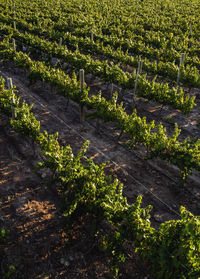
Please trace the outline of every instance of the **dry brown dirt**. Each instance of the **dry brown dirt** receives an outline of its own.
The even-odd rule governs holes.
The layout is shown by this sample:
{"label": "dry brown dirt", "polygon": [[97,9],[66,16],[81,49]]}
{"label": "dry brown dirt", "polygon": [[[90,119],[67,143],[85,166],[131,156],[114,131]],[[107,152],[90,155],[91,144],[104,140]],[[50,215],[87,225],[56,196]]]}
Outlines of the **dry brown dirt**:
{"label": "dry brown dirt", "polygon": [[[11,130],[8,124],[8,118],[1,114],[0,124],[0,226],[10,231],[6,241],[0,244],[1,270],[2,276],[6,274],[10,265],[14,265],[16,270],[10,278],[22,279],[35,278],[61,278],[65,279],[80,278],[108,278],[109,260],[104,253],[99,250],[97,241],[90,235],[92,216],[85,215],[77,218],[70,230],[66,230],[64,217],[62,217],[62,200],[58,195],[54,184],[49,186],[45,184],[51,176],[50,172],[33,173],[34,166],[41,158],[39,147],[34,144],[31,140],[21,136]],[[100,133],[96,132],[95,121],[87,120],[81,124],[78,105],[70,101],[68,107],[66,98],[57,95],[55,90],[42,82],[38,82],[30,87],[26,78],[25,71],[13,68],[7,64],[0,64],[1,74],[5,77],[11,77],[22,99],[29,103],[34,103],[33,112],[37,120],[41,120],[41,128],[51,133],[58,131],[60,143],[64,145],[70,144],[76,154],[85,140],[90,140],[90,145],[87,155],[92,158],[96,163],[109,162],[106,172],[111,174],[124,183],[124,193],[131,204],[139,194],[143,196],[143,206],[153,204],[152,217],[152,225],[157,228],[161,222],[178,218],[178,210],[181,204],[195,214],[199,214],[200,182],[198,174],[188,178],[184,186],[178,186],[178,173],[176,168],[158,160],[144,160],[145,150],[141,145],[131,152],[126,146],[127,136],[125,135],[117,142],[119,132],[113,123],[100,123]],[[139,259],[135,257],[130,249],[127,263],[121,266],[119,278],[132,279],[150,278],[147,269]],[[150,110],[152,105],[146,103],[146,111]],[[144,108],[141,104],[145,104],[144,100],[139,100],[138,105]]]}

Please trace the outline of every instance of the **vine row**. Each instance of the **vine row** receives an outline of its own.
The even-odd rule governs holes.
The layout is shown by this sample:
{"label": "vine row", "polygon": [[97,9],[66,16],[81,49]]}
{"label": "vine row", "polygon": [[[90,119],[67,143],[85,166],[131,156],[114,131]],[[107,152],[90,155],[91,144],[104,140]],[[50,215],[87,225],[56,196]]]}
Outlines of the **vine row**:
{"label": "vine row", "polygon": [[131,115],[126,114],[123,103],[119,104],[117,102],[117,92],[113,95],[112,99],[108,101],[101,96],[101,92],[97,95],[93,95],[89,97],[89,88],[85,85],[82,92],[78,79],[75,73],[73,74],[71,78],[62,71],[45,65],[45,63],[37,61],[32,61],[29,56],[21,52],[13,51],[8,41],[0,42],[0,57],[9,60],[14,60],[18,67],[28,68],[30,70],[29,77],[32,81],[41,80],[49,83],[58,89],[58,93],[67,97],[78,103],[82,106],[84,105],[88,108],[96,109],[94,116],[102,119],[105,121],[109,121],[116,122],[119,128],[130,136],[132,146],[140,142],[148,148],[152,157],[158,157],[175,165],[180,169],[182,177],[185,178],[193,169],[200,170],[200,140],[186,138],[182,143],[177,139],[181,131],[176,124],[172,136],[167,136],[166,129],[162,124],[155,125],[154,121],[147,123],[145,117],[141,118],[138,116],[135,109]]}
{"label": "vine row", "polygon": [[65,210],[63,214],[67,219],[69,225],[72,221],[75,214],[82,214],[87,211],[94,216],[96,221],[95,234],[99,232],[102,221],[105,221],[114,228],[108,232],[105,232],[100,241],[100,247],[111,257],[111,273],[113,278],[117,277],[119,269],[119,263],[126,261],[126,254],[124,253],[123,244],[128,240],[134,243],[135,250],[142,258],[148,262],[153,276],[157,279],[167,278],[165,279],[186,278],[196,279],[200,271],[200,218],[193,215],[183,207],[180,208],[181,216],[181,220],[164,222],[156,231],[151,225],[150,220],[151,205],[145,208],[141,208],[142,198],[140,195],[132,205],[127,204],[127,199],[123,195],[123,184],[116,179],[113,181],[112,177],[104,173],[105,164],[98,165],[86,157],[86,153],[89,143],[88,141],[82,146],[78,154],[74,155],[70,146],[60,146],[58,139],[58,133],[48,135],[47,131],[40,132],[40,122],[38,122],[31,111],[32,106],[27,105],[25,101],[21,102],[19,97],[17,97],[12,88],[9,90],[5,89],[5,83],[2,77],[0,79],[0,112],[6,113],[10,118],[12,115],[11,105],[15,107],[16,114],[14,119],[12,118],[10,122],[15,131],[31,138],[40,145],[41,151],[45,159],[38,163],[38,169],[49,169],[55,172],[56,176],[56,180],[59,184],[60,191],[65,203]]}

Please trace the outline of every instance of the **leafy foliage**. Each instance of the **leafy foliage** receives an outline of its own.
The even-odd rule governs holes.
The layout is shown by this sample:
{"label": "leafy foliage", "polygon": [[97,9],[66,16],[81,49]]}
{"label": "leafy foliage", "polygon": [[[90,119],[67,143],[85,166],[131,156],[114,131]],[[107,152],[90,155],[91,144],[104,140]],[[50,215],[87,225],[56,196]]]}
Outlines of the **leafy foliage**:
{"label": "leafy foliage", "polygon": [[[191,174],[193,168],[199,171],[200,167],[200,162],[199,158],[200,154],[200,141],[187,139],[183,142],[179,142],[177,139],[180,133],[180,131],[176,124],[173,136],[167,136],[166,129],[160,124],[156,126],[154,121],[147,123],[145,117],[142,118],[137,115],[136,110],[129,116],[124,110],[123,103],[117,104],[118,97],[116,92],[113,96],[112,99],[108,101],[102,97],[100,91],[97,96],[93,95],[89,98],[89,88],[85,85],[82,93],[76,74],[74,72],[71,78],[61,70],[46,66],[44,62],[40,62],[32,61],[29,56],[21,52],[17,52],[10,49],[9,41],[5,40],[2,44],[2,48],[6,48],[8,56],[13,58],[17,66],[28,68],[30,69],[29,79],[36,81],[38,79],[49,83],[57,88],[60,94],[65,96],[77,102],[83,106],[84,105],[90,108],[95,108],[96,112],[95,115],[106,121],[113,121],[117,123],[120,129],[130,135],[131,139],[131,145],[141,143],[148,147],[151,152],[151,157],[159,157],[178,166],[181,172],[182,178],[185,178],[190,172]],[[192,98],[187,100],[190,105],[192,101]],[[6,54],[3,51],[3,56]]]}
{"label": "leafy foliage", "polygon": [[[39,132],[40,124],[29,111],[31,107],[24,102],[16,107],[19,117],[15,123],[11,119],[11,124],[15,130],[36,140],[40,146],[45,159],[39,163],[39,169],[48,168],[56,172],[56,179],[59,184],[62,195],[65,201],[65,210],[64,215],[69,219],[78,209],[83,208],[94,215],[96,219],[96,231],[98,231],[102,221],[105,220],[112,226],[112,230],[103,236],[101,247],[107,252],[111,259],[111,270],[113,278],[116,278],[119,270],[118,264],[126,260],[123,247],[125,241],[132,241],[135,247],[135,251],[148,261],[155,278],[175,278],[183,279],[188,278],[196,279],[200,272],[200,218],[193,215],[183,207],[180,208],[181,214],[181,220],[165,222],[156,230],[151,227],[150,218],[151,205],[143,209],[141,205],[143,199],[139,196],[133,204],[129,205],[126,199],[123,195],[123,185],[116,179],[113,181],[112,177],[105,175],[104,170],[105,164],[97,165],[92,160],[86,157],[86,153],[89,143],[88,141],[82,146],[78,154],[74,155],[70,146],[62,147],[58,141],[58,133],[51,135],[44,131],[43,133]],[[3,277],[8,278],[16,270],[13,266]],[[6,94],[1,94],[5,97],[0,100],[1,107],[2,109]],[[1,78],[1,92],[6,91],[3,86],[4,82]],[[6,231],[1,229],[1,236],[5,237]],[[173,139],[175,142],[178,131],[177,129]],[[7,112],[6,106],[4,111]],[[27,127],[28,122],[29,130]]]}

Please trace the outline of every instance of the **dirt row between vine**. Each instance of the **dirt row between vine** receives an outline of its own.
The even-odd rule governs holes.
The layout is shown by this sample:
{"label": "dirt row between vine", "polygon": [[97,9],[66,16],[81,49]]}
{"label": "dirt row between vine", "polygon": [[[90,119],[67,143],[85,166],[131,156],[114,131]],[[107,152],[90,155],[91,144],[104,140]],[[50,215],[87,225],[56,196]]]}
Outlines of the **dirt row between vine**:
{"label": "dirt row between vine", "polygon": [[[189,94],[190,97],[195,96],[195,100],[196,104],[192,110],[189,115],[185,115],[180,111],[166,105],[160,105],[159,103],[142,98],[136,95],[135,102],[136,100],[137,110],[139,115],[147,117],[147,120],[150,121],[154,120],[157,124],[161,122],[166,126],[169,133],[173,132],[174,128],[174,123],[177,123],[182,132],[180,137],[183,139],[187,137],[193,137],[200,138],[200,115],[199,111],[200,101],[200,89],[198,88],[187,87],[187,86],[181,84],[181,88],[184,90],[185,94]],[[96,82],[91,82],[89,78],[88,85],[95,86],[95,90],[101,90],[107,97],[111,95],[116,90],[119,94],[119,102],[124,101],[123,102],[128,109],[128,111],[132,110],[133,90],[122,90],[121,86],[116,85],[103,82],[98,78],[91,74],[87,74]],[[60,63],[63,69],[67,73],[71,72],[70,65],[62,62],[62,59],[58,59],[54,56],[52,59],[52,66],[55,66]],[[170,88],[175,86],[174,82],[164,77],[158,75],[157,79],[163,83],[168,83]],[[135,71],[134,67],[127,65],[123,65],[122,68],[125,72],[131,73]],[[101,55],[94,55],[94,59],[111,61],[112,63],[112,59],[107,59]],[[148,74],[148,79],[151,81],[156,75]],[[24,52],[28,52],[29,46],[23,44],[24,48]],[[43,60],[42,57],[47,55],[41,51],[40,59]],[[17,49],[22,50],[20,41]],[[37,60],[33,54],[33,59],[36,59]],[[95,84],[101,84],[98,86]],[[22,30],[19,32],[23,32]]]}
{"label": "dirt row between vine", "polygon": [[[137,97],[137,93],[135,99],[138,115],[147,117],[147,121],[152,121],[154,120],[156,124],[162,123],[166,127],[169,134],[173,133],[174,127],[174,123],[177,123],[182,130],[180,137],[182,140],[189,136],[190,137],[200,138],[200,115],[199,111],[200,101],[200,88],[193,88],[181,85],[181,87],[184,91],[186,95],[187,93],[190,97],[195,96],[195,101],[196,105],[188,115],[184,115],[181,111],[173,108],[166,105],[161,105],[154,101],[150,101],[144,98]],[[133,90],[128,90],[123,89],[118,85],[105,82],[102,82],[100,78],[98,78],[91,74],[87,74],[86,77],[89,76],[89,79],[87,79],[87,84],[92,87],[92,91],[96,91],[101,90],[103,94],[106,98],[110,98],[113,92],[117,91],[119,95],[118,101],[123,102],[125,106],[128,113],[131,113],[133,109]],[[63,70],[68,74],[72,72],[75,69],[67,63],[63,63],[61,59],[57,59],[56,57],[52,57],[51,62],[52,66],[56,66],[60,65]],[[165,77],[158,76],[159,82],[168,83],[170,88],[175,87],[174,83]],[[39,56],[37,54],[31,55],[31,58],[35,60],[46,60],[46,53],[41,52]],[[123,70],[130,73],[134,72],[135,68],[128,65],[123,65]],[[27,53],[30,46],[22,44],[25,48],[21,48],[21,42],[19,42],[18,49]],[[149,80],[151,80],[156,76],[152,74],[149,74]],[[99,55],[95,55],[94,59],[99,59]],[[103,60],[107,59],[104,56]]]}
{"label": "dirt row between vine", "polygon": [[[37,101],[34,106],[33,111],[37,119],[41,121],[42,129],[47,129],[49,133],[59,132],[60,142],[65,145],[70,144],[75,152],[77,152],[82,144],[87,140],[90,140],[90,147],[88,151],[88,156],[95,158],[95,162],[99,163],[107,161],[111,161],[109,168],[110,170],[114,169],[117,170],[116,176],[125,183],[125,187],[129,193],[127,194],[128,198],[133,199],[139,194],[143,194],[145,200],[144,189],[133,180],[135,178],[147,187],[153,189],[152,191],[172,207],[178,206],[182,204],[182,202],[188,199],[188,195],[184,196],[183,191],[180,191],[180,201],[173,199],[173,187],[175,188],[171,181],[167,180],[165,176],[162,177],[159,173],[151,169],[148,164],[140,160],[131,153],[120,146],[110,138],[96,133],[96,129],[87,122],[80,124],[79,107],[72,101],[67,108],[67,101],[65,97],[56,95],[55,91],[44,83],[38,81],[31,89],[24,85],[28,84],[25,78],[23,70],[16,69],[18,75],[11,74],[13,78],[13,82],[19,89],[19,94],[23,94],[24,99],[29,103],[33,103]],[[102,123],[100,130],[109,129],[111,134],[116,134],[114,123]],[[147,204],[149,203],[149,199],[147,197]],[[10,74],[6,72],[7,77]],[[164,163],[162,167],[166,167]],[[148,197],[150,193],[146,193]],[[175,193],[176,198],[177,198],[177,193]]]}
{"label": "dirt row between vine", "polygon": [[[0,229],[4,228],[10,231],[5,241],[0,242],[0,259],[1,263],[0,272],[0,277],[8,275],[10,265],[15,267],[15,272],[8,278],[15,279],[35,279],[39,278],[46,279],[52,278],[61,279],[87,279],[100,279],[108,278],[109,268],[109,260],[104,253],[98,249],[99,245],[98,240],[91,236],[93,217],[85,215],[76,219],[70,230],[66,230],[65,218],[62,217],[62,212],[63,202],[59,197],[54,183],[48,187],[44,185],[52,174],[43,172],[39,174],[33,172],[34,166],[41,158],[38,146],[33,144],[31,140],[16,133],[7,125],[9,119],[1,114],[0,119],[0,213]],[[137,259],[130,248],[126,250],[130,255],[126,264],[121,267],[120,274],[120,278],[127,278],[142,279],[147,278],[144,271],[144,267],[141,268],[142,263]],[[48,111],[37,110],[45,116]],[[107,228],[102,223],[102,229]],[[12,80],[17,83],[17,79]]]}
{"label": "dirt row between vine", "polygon": [[[87,222],[90,217],[85,216],[82,221],[78,220],[70,234],[66,233],[63,226],[64,221],[59,210],[61,202],[56,193],[55,185],[51,185],[49,192],[42,186],[49,178],[49,172],[43,172],[39,175],[32,172],[33,166],[40,159],[39,149],[29,140],[11,132],[8,128],[4,128],[7,120],[1,117],[1,168],[0,172],[1,178],[1,225],[8,227],[11,231],[11,239],[3,247],[2,274],[11,263],[18,268],[12,278],[104,278],[108,272],[108,261],[103,254],[96,249],[96,243],[93,242],[89,232],[90,228]],[[18,94],[29,103],[34,103],[33,112],[37,120],[41,120],[41,128],[46,130],[50,133],[59,132],[59,139],[61,144],[66,145],[70,144],[76,154],[85,140],[90,140],[90,145],[87,155],[97,163],[111,161],[105,171],[124,183],[124,192],[130,203],[135,201],[136,196],[140,194],[143,196],[143,205],[153,204],[152,219],[153,224],[156,228],[163,221],[177,218],[176,213],[180,205],[184,205],[194,213],[199,213],[198,201],[193,199],[190,195],[176,186],[172,181],[152,168],[148,163],[139,159],[121,145],[112,140],[112,136],[117,135],[118,131],[114,131],[115,125],[111,123],[101,123],[101,129],[102,133],[98,134],[90,122],[86,121],[80,125],[79,114],[79,108],[76,103],[70,102],[68,108],[66,98],[56,95],[54,90],[42,82],[38,82],[30,88],[23,70],[9,68],[2,63],[0,69],[5,77],[13,77],[13,83],[19,90]],[[135,264],[132,256],[132,260],[122,267],[122,274],[119,278],[128,278],[129,274],[134,274],[134,279],[145,277]],[[151,194],[151,192],[168,205],[172,211]],[[109,131],[110,135],[106,136],[104,130]],[[84,228],[79,224],[84,223]],[[68,243],[70,238],[72,245]],[[168,167],[163,164],[162,168]],[[199,185],[195,185],[197,190]]]}

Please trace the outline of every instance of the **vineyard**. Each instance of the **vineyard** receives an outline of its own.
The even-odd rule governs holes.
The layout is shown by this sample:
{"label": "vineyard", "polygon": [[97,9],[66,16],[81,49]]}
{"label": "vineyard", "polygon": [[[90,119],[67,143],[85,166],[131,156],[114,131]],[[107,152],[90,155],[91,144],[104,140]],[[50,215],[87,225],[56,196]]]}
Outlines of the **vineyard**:
{"label": "vineyard", "polygon": [[111,278],[128,279],[200,279],[200,46],[200,2],[196,0],[145,0],[71,0],[67,1],[61,0],[1,0],[0,5],[0,204],[0,278],[22,279],[51,278],[74,279],[78,278],[101,279]]}

